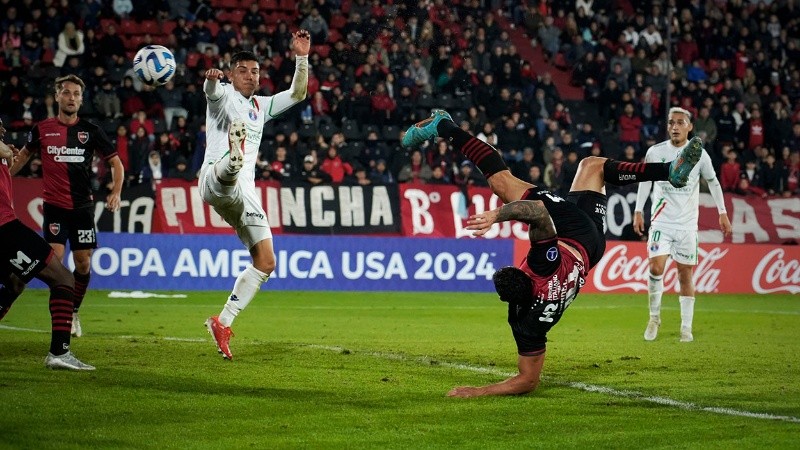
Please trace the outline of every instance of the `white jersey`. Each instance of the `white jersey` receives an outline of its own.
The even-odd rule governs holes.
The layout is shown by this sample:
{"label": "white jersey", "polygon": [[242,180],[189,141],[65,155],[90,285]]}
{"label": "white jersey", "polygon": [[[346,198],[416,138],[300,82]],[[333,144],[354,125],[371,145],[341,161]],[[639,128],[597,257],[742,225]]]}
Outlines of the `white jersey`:
{"label": "white jersey", "polygon": [[269,113],[273,97],[254,95],[248,99],[235,90],[231,84],[221,83],[222,96],[216,100],[207,99],[206,123],[207,143],[203,166],[212,164],[222,158],[229,150],[229,142],[228,131],[232,122],[237,119],[242,120],[246,126],[246,136],[244,154],[244,163],[239,176],[242,181],[253,182],[255,167],[263,133],[264,124],[274,118]]}
{"label": "white jersey", "polygon": [[[653,187],[651,213],[651,224],[657,227],[696,232],[698,228],[699,204],[699,180],[701,176],[707,180],[716,180],[716,175],[711,160],[704,148],[699,162],[690,173],[686,186],[682,188],[673,187],[668,181],[659,181],[653,182]],[[671,162],[677,158],[683,147],[674,147],[668,140],[649,147],[645,157],[645,162]]]}

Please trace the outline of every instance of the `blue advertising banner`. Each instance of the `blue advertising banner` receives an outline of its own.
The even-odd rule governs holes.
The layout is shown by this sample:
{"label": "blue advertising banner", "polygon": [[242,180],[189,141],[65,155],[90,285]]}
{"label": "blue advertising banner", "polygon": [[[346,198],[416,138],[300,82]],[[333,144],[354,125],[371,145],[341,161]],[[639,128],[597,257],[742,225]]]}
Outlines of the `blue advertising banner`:
{"label": "blue advertising banner", "polygon": [[[511,240],[398,238],[381,237],[303,236],[282,235],[275,239],[277,266],[266,289],[275,290],[398,291],[435,291],[494,292],[491,276],[497,268],[512,264],[513,246]],[[230,290],[237,276],[250,262],[249,254],[234,235],[199,235],[99,233],[98,240],[101,246],[93,254],[91,288],[125,290]],[[67,255],[67,265],[72,266],[71,255]],[[36,287],[44,286],[37,282]]]}

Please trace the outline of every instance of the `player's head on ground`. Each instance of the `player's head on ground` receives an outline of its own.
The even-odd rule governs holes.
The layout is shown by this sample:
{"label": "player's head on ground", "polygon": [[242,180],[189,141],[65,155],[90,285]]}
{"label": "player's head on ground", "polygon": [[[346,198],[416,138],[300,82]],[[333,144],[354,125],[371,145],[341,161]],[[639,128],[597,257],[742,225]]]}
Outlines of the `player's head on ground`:
{"label": "player's head on ground", "polygon": [[70,116],[76,115],[82,104],[83,97],[82,97],[85,87],[85,83],[77,75],[71,74],[56,79],[55,84],[56,102],[59,106],[60,113]]}
{"label": "player's head on ground", "polygon": [[689,134],[693,129],[692,116],[691,112],[683,108],[677,107],[671,107],[668,114],[667,128],[672,145],[679,147],[685,145],[688,140]]}
{"label": "player's head on ground", "polygon": [[529,277],[519,268],[508,266],[500,269],[495,272],[493,276],[493,280],[496,290],[502,301],[519,305],[529,305],[532,301],[532,283]]}
{"label": "player's head on ground", "polygon": [[235,90],[246,97],[253,96],[259,85],[259,80],[260,68],[258,60],[255,54],[249,51],[241,51],[236,53],[231,57],[229,77]]}

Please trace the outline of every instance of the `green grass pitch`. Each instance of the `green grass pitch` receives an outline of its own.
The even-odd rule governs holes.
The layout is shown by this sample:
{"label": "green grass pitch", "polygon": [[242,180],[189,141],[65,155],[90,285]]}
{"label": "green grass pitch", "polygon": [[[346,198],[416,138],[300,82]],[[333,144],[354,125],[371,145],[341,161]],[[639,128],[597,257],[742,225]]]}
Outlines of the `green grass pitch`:
{"label": "green grass pitch", "polygon": [[661,333],[654,343],[641,338],[648,316],[646,295],[580,295],[551,333],[543,379],[538,391],[524,396],[465,399],[446,398],[445,393],[453,386],[498,382],[516,371],[516,353],[503,304],[490,294],[276,292],[266,289],[234,323],[233,362],[220,358],[202,324],[205,318],[220,311],[226,292],[191,292],[184,298],[116,299],[101,291],[90,291],[81,314],[85,336],[72,341],[76,355],[99,369],[90,373],[54,372],[42,367],[49,340],[46,290],[29,290],[0,324],[0,448],[505,448],[798,448],[800,431],[800,297],[787,295],[758,296],[700,295],[696,305],[694,343],[678,343],[679,313],[676,295],[665,296]]}

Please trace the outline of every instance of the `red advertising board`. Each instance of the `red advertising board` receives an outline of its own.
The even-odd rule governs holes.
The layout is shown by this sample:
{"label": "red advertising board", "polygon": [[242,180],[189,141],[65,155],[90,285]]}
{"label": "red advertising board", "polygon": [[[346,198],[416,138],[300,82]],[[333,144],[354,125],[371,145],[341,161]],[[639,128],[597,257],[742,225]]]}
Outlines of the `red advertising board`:
{"label": "red advertising board", "polygon": [[[745,197],[726,194],[726,205],[733,228],[733,235],[724,239],[719,229],[719,215],[710,194],[700,194],[699,237],[701,243],[731,242],[736,243],[766,243],[781,244],[791,240],[800,241],[800,197],[763,199],[751,196]],[[400,194],[403,236],[451,237],[460,238],[472,235],[465,228],[464,206],[465,197],[456,187],[443,185],[400,184]],[[607,238],[612,239],[621,238],[624,225],[631,224],[635,190],[631,192],[609,192],[607,223]],[[469,188],[469,214],[494,208],[502,204],[489,188]],[[486,238],[507,238],[528,239],[524,225],[505,223],[497,225],[487,234]]]}
{"label": "red advertising board", "polygon": [[[778,293],[800,293],[800,245],[784,246],[749,244],[705,244],[700,246],[699,260],[694,272],[695,287],[698,293],[753,293],[757,294]],[[646,292],[649,274],[646,244],[642,242],[609,241],[603,259],[590,272],[582,292]],[[678,292],[679,286],[676,266],[670,258],[665,268],[664,279],[665,292]],[[516,241],[514,251],[514,262],[520,262],[530,247],[526,241]]]}

